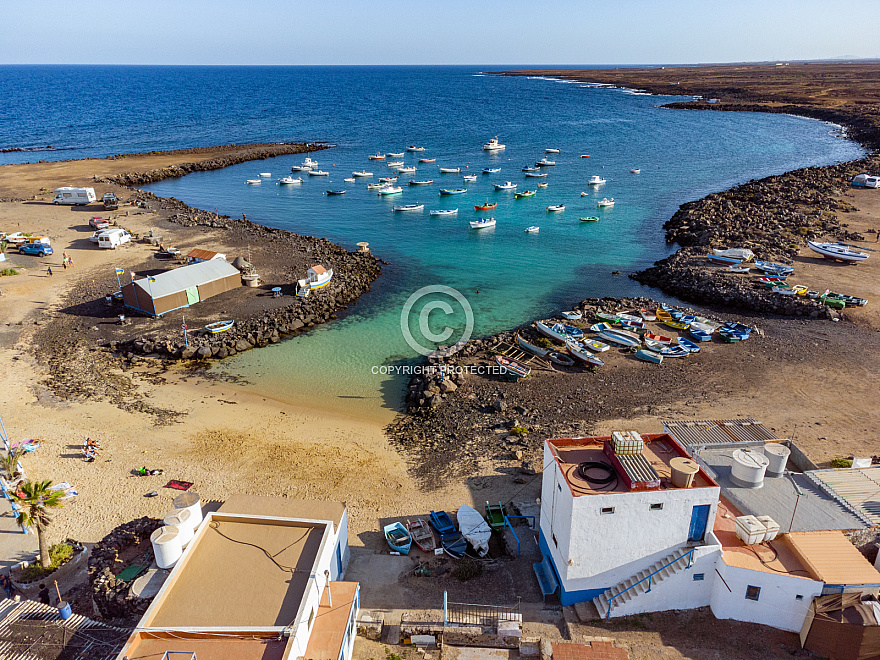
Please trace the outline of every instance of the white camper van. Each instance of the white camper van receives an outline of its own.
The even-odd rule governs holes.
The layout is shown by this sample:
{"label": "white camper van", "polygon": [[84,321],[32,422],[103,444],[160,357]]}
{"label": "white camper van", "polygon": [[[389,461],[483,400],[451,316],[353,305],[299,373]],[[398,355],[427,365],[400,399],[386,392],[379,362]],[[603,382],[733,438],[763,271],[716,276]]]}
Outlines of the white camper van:
{"label": "white camper van", "polygon": [[119,246],[130,241],[130,235],[124,229],[118,228],[107,230],[102,230],[98,236],[97,244],[99,248],[110,248],[114,249]]}
{"label": "white camper van", "polygon": [[82,205],[86,205],[96,201],[96,194],[93,187],[68,187],[59,188],[54,190],[55,196],[53,200],[53,204]]}

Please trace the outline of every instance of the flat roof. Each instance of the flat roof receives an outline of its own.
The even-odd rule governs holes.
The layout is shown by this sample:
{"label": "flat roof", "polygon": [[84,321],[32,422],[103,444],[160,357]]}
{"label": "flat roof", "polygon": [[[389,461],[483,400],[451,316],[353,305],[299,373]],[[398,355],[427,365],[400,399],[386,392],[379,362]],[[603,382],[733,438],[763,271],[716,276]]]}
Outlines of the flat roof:
{"label": "flat roof", "polygon": [[816,579],[832,585],[880,585],[880,573],[840,531],[819,531],[794,533],[786,535],[793,548]]}
{"label": "flat roof", "polygon": [[[549,439],[547,441],[574,496],[631,492],[622,479],[618,478],[616,483],[603,487],[587,480],[580,476],[578,469],[580,463],[588,461],[604,462],[610,466],[608,458],[603,451],[604,442],[611,440],[611,436],[592,436],[592,437]],[[668,434],[640,434],[644,442],[643,456],[659,475],[661,482],[660,488],[654,490],[679,489],[671,484],[671,469],[669,465],[672,459],[680,456],[690,458],[689,454]],[[717,486],[712,480],[710,476],[701,469],[694,477],[692,488],[710,487]],[[605,476],[599,471],[589,471],[598,476]]]}
{"label": "flat roof", "polygon": [[[264,636],[235,634],[210,633],[211,636],[185,633],[178,631],[170,634],[159,631],[140,631],[131,637],[125,655],[132,660],[160,660],[166,651],[182,651],[188,653],[195,653],[198,660],[283,660],[286,649],[291,639],[278,639],[278,633]],[[171,656],[176,660],[186,660],[189,656],[175,654]]]}
{"label": "flat roof", "polygon": [[338,529],[346,509],[345,503],[333,501],[320,501],[281,497],[275,497],[241,494],[236,494],[229,497],[221,506],[218,511],[222,513],[231,513],[262,516],[267,516],[313,520],[330,520]]}
{"label": "flat roof", "polygon": [[762,488],[744,488],[733,483],[730,478],[733,459],[730,449],[713,448],[704,450],[696,454],[696,460],[705,467],[720,486],[723,495],[739,510],[750,515],[769,515],[779,524],[782,532],[801,531],[864,529],[869,526],[846,506],[836,500],[804,474],[790,473],[783,477],[765,477]]}
{"label": "flat roof", "polygon": [[322,593],[321,600],[304,656],[309,660],[337,660],[340,656],[350,614],[357,594],[358,586],[357,582],[336,581],[329,584],[329,590],[332,597],[332,607],[327,588]]}
{"label": "flat roof", "polygon": [[286,626],[296,619],[327,526],[320,523],[232,515],[217,512],[199,530],[190,547],[173,571],[149,614],[141,623],[141,627],[159,628],[192,627],[263,627]]}

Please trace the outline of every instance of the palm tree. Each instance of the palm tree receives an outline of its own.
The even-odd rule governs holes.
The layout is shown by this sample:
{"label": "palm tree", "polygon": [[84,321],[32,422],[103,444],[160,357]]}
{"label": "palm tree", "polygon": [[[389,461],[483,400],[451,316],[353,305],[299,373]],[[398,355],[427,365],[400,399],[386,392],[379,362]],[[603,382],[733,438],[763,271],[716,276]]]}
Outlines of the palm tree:
{"label": "palm tree", "polygon": [[20,446],[9,449],[6,455],[0,456],[0,466],[7,475],[7,479],[11,482],[22,475],[18,468],[19,459],[24,455],[25,451],[24,446]]}
{"label": "palm tree", "polygon": [[51,562],[45,531],[52,521],[54,516],[52,509],[63,507],[62,497],[64,493],[60,490],[51,490],[52,482],[48,480],[43,482],[26,480],[21,482],[13,496],[18,502],[21,510],[18,520],[19,525],[25,530],[35,527],[38,538],[41,565],[45,568],[50,568]]}

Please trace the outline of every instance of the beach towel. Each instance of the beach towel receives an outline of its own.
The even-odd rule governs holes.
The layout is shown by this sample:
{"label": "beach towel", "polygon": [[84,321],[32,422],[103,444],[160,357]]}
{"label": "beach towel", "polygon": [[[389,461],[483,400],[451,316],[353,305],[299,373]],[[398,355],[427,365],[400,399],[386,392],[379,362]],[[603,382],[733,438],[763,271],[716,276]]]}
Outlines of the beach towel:
{"label": "beach towel", "polygon": [[178,490],[185,491],[193,486],[193,482],[180,481],[176,480],[170,480],[165,486],[166,488],[170,488]]}

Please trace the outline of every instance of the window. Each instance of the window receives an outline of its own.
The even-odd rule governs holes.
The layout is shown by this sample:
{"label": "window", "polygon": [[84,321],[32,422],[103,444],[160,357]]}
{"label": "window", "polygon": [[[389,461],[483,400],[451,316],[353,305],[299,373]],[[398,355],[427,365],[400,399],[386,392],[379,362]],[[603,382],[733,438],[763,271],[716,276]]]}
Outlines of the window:
{"label": "window", "polygon": [[704,579],[704,574],[702,573],[695,573],[693,576],[693,580],[696,581],[703,581]]}
{"label": "window", "polygon": [[803,595],[799,594],[796,595],[796,600],[803,600]]}
{"label": "window", "polygon": [[614,512],[614,507],[604,507],[602,508],[601,509],[601,513],[602,515],[613,514]]}
{"label": "window", "polygon": [[748,585],[746,593],[745,598],[749,600],[758,601],[760,593],[760,587],[756,586]]}
{"label": "window", "polygon": [[651,511],[655,511],[662,510],[663,508],[663,504],[661,503],[655,503],[650,505],[650,509]]}

